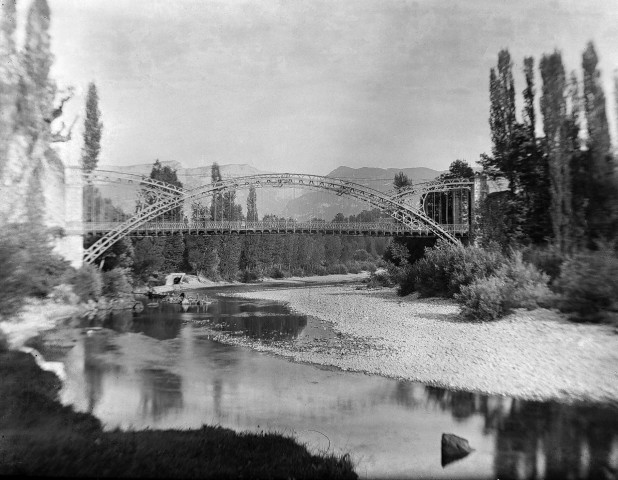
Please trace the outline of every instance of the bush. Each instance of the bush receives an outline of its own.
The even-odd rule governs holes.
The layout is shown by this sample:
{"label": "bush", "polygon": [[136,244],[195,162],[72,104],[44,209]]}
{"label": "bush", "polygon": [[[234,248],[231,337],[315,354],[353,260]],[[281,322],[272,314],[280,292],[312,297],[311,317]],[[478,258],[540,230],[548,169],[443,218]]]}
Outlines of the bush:
{"label": "bush", "polygon": [[240,281],[243,283],[255,282],[259,280],[261,277],[260,273],[256,270],[246,269],[240,272]]}
{"label": "bush", "polygon": [[69,263],[54,253],[50,235],[42,226],[31,224],[11,224],[3,226],[0,230],[0,271],[2,275],[3,292],[0,296],[0,314],[9,316],[17,312],[26,297],[36,297],[43,298],[49,295],[54,287],[60,284],[62,276],[70,269]]}
{"label": "bush", "polygon": [[66,273],[63,279],[64,282],[72,285],[74,291],[80,299],[81,301],[86,302],[90,300],[96,301],[103,294],[103,282],[101,272],[94,266],[85,264],[78,270],[73,270]]}
{"label": "bush", "polygon": [[367,271],[371,273],[375,272],[377,269],[377,267],[375,263],[371,261],[365,261],[363,262],[359,262],[358,265],[361,271]]}
{"label": "bush", "polygon": [[132,280],[130,270],[127,268],[116,267],[111,270],[103,272],[102,279],[103,286],[102,291],[103,295],[107,297],[116,297],[125,294],[131,294],[132,290]]}
{"label": "bush", "polygon": [[372,273],[371,274],[367,282],[367,287],[369,288],[392,287],[394,284],[389,274],[386,270],[380,269],[382,270],[377,270]]}
{"label": "bush", "polygon": [[321,276],[324,276],[328,274],[327,268],[324,266],[320,265],[316,267],[315,266],[313,273],[313,274]]}
{"label": "bush", "polygon": [[608,247],[594,252],[582,252],[565,261],[562,267],[560,276],[556,280],[554,287],[559,294],[557,305],[560,310],[570,314],[573,319],[583,321],[601,321],[605,316],[604,312],[618,310],[618,258]]}
{"label": "bush", "polygon": [[522,308],[533,309],[547,304],[552,299],[552,294],[548,287],[549,277],[536,269],[533,265],[524,262],[521,253],[517,252],[494,274],[477,280],[461,287],[461,293],[456,295],[456,299],[463,304],[462,314],[465,318],[481,320],[494,320],[508,313],[515,308]]}
{"label": "bush", "polygon": [[356,274],[360,273],[361,269],[358,263],[359,262],[350,262],[347,266],[348,273]]}
{"label": "bush", "polygon": [[328,274],[347,274],[348,272],[347,266],[341,263],[340,263],[338,264],[334,264],[327,267]]}
{"label": "bush", "polygon": [[423,297],[438,296],[451,298],[460,292],[463,286],[469,285],[478,279],[484,278],[496,272],[505,261],[505,257],[496,250],[485,250],[478,247],[457,245],[453,245],[440,240],[434,247],[425,249],[425,256],[410,266],[405,266],[395,275],[399,285],[398,294],[402,296],[417,290]]}
{"label": "bush", "polygon": [[549,246],[547,247],[528,247],[522,251],[524,261],[532,264],[540,271],[549,275],[551,283],[560,275],[561,267],[566,258],[564,256],[559,249],[553,246]]}
{"label": "bush", "polygon": [[72,285],[64,284],[60,284],[55,287],[48,297],[56,303],[74,305],[78,304],[80,300],[79,296],[74,292]]}
{"label": "bush", "polygon": [[364,249],[357,249],[353,254],[352,259],[358,261],[366,261],[371,258],[371,255]]}
{"label": "bush", "polygon": [[270,277],[276,279],[280,279],[285,278],[285,274],[281,268],[277,267],[274,267],[270,270],[269,275]]}

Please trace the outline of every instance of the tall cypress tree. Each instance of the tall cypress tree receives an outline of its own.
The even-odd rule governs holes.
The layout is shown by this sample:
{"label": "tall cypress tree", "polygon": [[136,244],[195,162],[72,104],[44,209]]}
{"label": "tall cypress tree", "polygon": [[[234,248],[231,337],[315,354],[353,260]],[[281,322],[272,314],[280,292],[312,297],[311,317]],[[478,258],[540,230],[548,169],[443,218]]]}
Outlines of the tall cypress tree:
{"label": "tall cypress tree", "polygon": [[492,140],[492,157],[484,157],[481,163],[488,174],[503,174],[508,178],[511,190],[515,190],[515,181],[510,154],[512,139],[516,126],[514,81],[513,79],[511,58],[508,50],[501,50],[498,55],[498,62],[497,67],[490,70],[490,116],[489,121]]}
{"label": "tall cypress tree", "polygon": [[96,168],[100,151],[100,144],[103,125],[100,119],[101,113],[98,104],[98,92],[95,84],[92,81],[89,85],[86,101],[86,112],[84,126],[84,144],[82,150],[82,167],[86,172],[90,172]]}
{"label": "tall cypress tree", "polygon": [[611,144],[606,109],[606,102],[599,71],[597,67],[598,59],[593,43],[589,42],[582,56],[584,102],[588,132],[587,148],[592,152],[594,177],[604,177],[613,172],[610,154]]}
{"label": "tall cypress tree", "polygon": [[618,196],[606,109],[606,101],[598,68],[598,58],[593,43],[589,42],[582,56],[582,62],[584,86],[584,102],[588,132],[587,145],[590,164],[587,169],[589,201],[586,215],[589,239],[592,243],[596,239],[605,237],[616,236],[615,227],[618,220],[618,208],[614,198]]}
{"label": "tall cypress tree", "polygon": [[552,54],[543,56],[540,65],[541,74],[543,82],[543,94],[541,98],[541,108],[544,124],[544,130],[547,144],[551,200],[550,210],[555,241],[560,249],[565,252],[570,250],[572,246],[571,238],[572,230],[571,220],[572,216],[570,158],[566,149],[568,142],[567,119],[566,84],[565,73],[560,52],[556,51]]}

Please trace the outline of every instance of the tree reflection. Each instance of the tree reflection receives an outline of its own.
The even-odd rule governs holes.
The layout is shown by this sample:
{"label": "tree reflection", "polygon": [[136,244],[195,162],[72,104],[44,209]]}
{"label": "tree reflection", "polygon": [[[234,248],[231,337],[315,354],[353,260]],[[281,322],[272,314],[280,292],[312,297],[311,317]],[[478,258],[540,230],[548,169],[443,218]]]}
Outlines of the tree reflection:
{"label": "tree reflection", "polygon": [[[494,458],[495,474],[497,478],[522,480],[542,478],[547,479],[616,479],[618,452],[613,451],[618,443],[618,407],[607,404],[580,403],[575,405],[556,402],[539,402],[462,392],[427,386],[425,392],[427,402],[437,406],[444,411],[450,411],[455,420],[463,420],[478,413],[485,418],[484,433],[494,433],[496,450]],[[398,405],[407,403],[402,399],[410,390],[398,384],[396,395]]]}
{"label": "tree reflection", "polygon": [[149,368],[139,371],[142,382],[140,390],[140,406],[143,418],[152,418],[156,422],[171,412],[182,409],[183,405],[182,380],[179,376],[163,369]]}

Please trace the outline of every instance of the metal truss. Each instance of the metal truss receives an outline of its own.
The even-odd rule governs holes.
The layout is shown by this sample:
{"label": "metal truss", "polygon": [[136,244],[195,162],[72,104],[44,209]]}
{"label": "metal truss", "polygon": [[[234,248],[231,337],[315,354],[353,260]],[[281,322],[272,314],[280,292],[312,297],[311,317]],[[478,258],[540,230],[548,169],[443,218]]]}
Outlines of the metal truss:
{"label": "metal truss", "polygon": [[84,172],[82,175],[84,180],[87,184],[102,183],[116,183],[130,185],[135,185],[140,187],[138,205],[140,210],[147,204],[151,204],[159,201],[165,198],[176,197],[184,195],[186,191],[184,188],[178,187],[162,181],[139,175],[119,172],[100,170],[95,170],[90,172]]}
{"label": "metal truss", "polygon": [[[152,204],[146,205],[131,218],[110,231],[86,250],[84,256],[84,263],[92,263],[118,240],[161,215],[188,202],[192,202],[218,194],[252,187],[259,188],[296,187],[329,191],[339,195],[344,195],[361,200],[387,213],[396,220],[411,230],[429,230],[439,237],[453,244],[460,243],[454,234],[446,230],[419,209],[404,201],[404,199],[386,194],[374,189],[345,180],[314,175],[294,174],[262,174],[251,176],[232,178],[187,190],[183,190],[167,185],[169,194],[161,196],[159,200]],[[147,185],[154,187],[160,185],[148,182]],[[105,172],[110,175],[114,172]]]}

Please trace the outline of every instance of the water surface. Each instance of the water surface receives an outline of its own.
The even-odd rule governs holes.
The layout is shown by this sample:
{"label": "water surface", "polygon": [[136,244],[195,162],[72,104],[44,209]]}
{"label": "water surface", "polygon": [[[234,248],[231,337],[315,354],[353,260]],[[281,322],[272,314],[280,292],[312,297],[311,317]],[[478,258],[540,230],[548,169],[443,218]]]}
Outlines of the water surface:
{"label": "water surface", "polygon": [[[213,336],[222,331],[235,335],[244,335],[263,342],[304,341],[308,337],[335,335],[314,319],[291,313],[285,306],[272,302],[220,297],[216,303],[183,311],[179,305],[162,305],[137,315],[125,314],[112,316],[101,331],[77,333],[74,348],[58,350],[50,348],[44,354],[65,361],[68,377],[62,392],[63,401],[99,417],[107,428],[196,428],[204,424],[219,425],[237,430],[272,431],[293,435],[315,452],[350,453],[360,477],[427,478],[609,478],[618,466],[618,410],[610,405],[571,405],[555,402],[535,402],[442,389],[416,383],[293,363],[286,359],[214,341]],[[463,459],[442,467],[440,443],[442,433],[452,433],[467,439],[476,451]]]}

